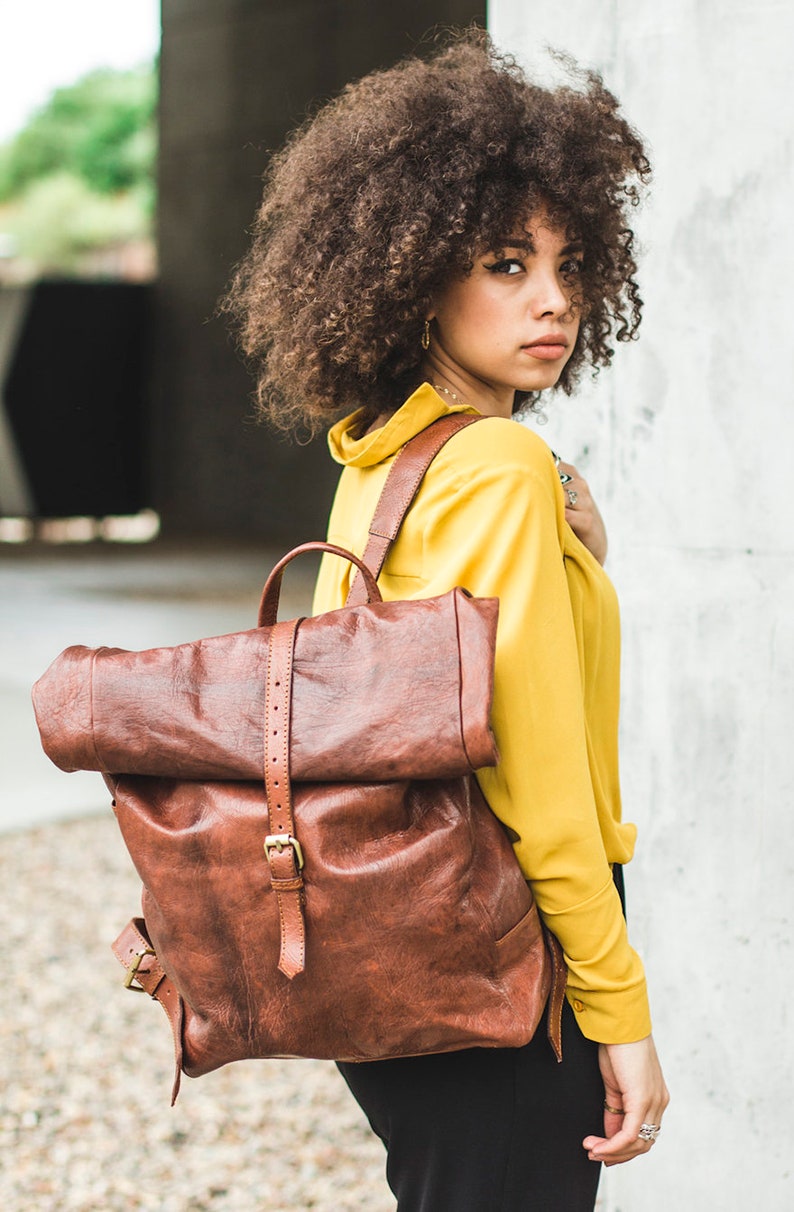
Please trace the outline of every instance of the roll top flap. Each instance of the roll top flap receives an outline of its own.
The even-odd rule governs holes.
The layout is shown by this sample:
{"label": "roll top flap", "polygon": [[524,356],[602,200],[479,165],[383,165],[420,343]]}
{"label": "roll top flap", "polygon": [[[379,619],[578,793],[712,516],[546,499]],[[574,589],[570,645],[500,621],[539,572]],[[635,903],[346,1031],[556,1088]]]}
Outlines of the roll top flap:
{"label": "roll top flap", "polygon": [[[438,598],[350,607],[301,621],[296,637],[293,676],[291,761],[292,779],[300,781],[369,781],[453,777],[495,762],[497,754],[489,723],[498,604],[495,599],[472,599],[458,588]],[[34,687],[34,705],[44,750],[59,768],[198,779],[262,779],[265,678],[270,628],[263,628],[135,653],[118,649],[73,647],[60,655]]]}

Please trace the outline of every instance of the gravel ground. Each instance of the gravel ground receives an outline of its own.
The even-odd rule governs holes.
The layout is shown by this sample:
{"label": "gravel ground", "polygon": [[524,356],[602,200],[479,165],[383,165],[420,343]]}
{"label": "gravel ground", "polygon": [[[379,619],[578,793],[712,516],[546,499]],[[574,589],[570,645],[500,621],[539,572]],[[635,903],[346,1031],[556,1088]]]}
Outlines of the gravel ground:
{"label": "gravel ground", "polygon": [[275,1060],[238,1063],[194,1081],[185,1078],[176,1108],[169,1108],[172,1061],[170,1032],[161,1008],[124,990],[109,944],[139,905],[138,881],[110,814],[0,836],[0,941],[3,979],[0,983],[0,1050],[3,1078],[0,1088],[0,1206],[4,1212],[128,1212],[135,1209],[175,1212],[287,1212],[293,1210],[394,1212],[384,1178],[384,1154],[331,1063]]}

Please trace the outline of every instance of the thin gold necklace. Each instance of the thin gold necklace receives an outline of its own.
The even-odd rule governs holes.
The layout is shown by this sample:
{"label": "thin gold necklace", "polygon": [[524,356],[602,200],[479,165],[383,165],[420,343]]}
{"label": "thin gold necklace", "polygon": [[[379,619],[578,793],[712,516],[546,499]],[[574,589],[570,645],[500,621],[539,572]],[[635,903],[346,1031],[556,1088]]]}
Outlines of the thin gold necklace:
{"label": "thin gold necklace", "polygon": [[462,400],[454,391],[436,383],[431,384],[435,390],[444,394],[450,397],[459,405],[466,406],[465,401]]}

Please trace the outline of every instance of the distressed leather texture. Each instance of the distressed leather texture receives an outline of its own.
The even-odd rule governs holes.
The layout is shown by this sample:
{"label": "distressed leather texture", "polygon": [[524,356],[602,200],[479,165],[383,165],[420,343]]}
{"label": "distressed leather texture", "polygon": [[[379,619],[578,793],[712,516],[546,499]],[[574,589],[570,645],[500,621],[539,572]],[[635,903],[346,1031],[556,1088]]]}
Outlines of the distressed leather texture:
{"label": "distressed leather texture", "polygon": [[[131,984],[162,1003],[172,1024],[176,1062],[175,1100],[181,1071],[196,1077],[236,1059],[288,1055],[361,1061],[483,1046],[520,1046],[532,1037],[552,993],[549,1036],[559,1057],[559,1019],[566,972],[558,944],[544,929],[505,832],[482,797],[472,771],[498,760],[489,724],[498,604],[455,590],[435,600],[383,603],[365,565],[361,582],[365,601],[314,619],[275,623],[281,574],[292,553],[276,567],[265,589],[259,619],[272,621],[251,631],[143,652],[71,647],[57,659],[33,690],[44,750],[60,768],[103,771],[122,834],[143,884],[142,919],[134,919],[113,945]],[[327,544],[305,545],[343,555],[362,569],[362,561]],[[430,461],[421,447],[412,457]]]}
{"label": "distressed leather texture", "polygon": [[[494,763],[497,754],[489,725],[493,648],[498,606],[497,600],[474,600],[458,589],[438,598],[411,603],[389,602],[350,608],[301,621],[296,639],[292,699],[291,770],[297,781],[353,781],[451,776]],[[195,779],[257,780],[262,776],[265,673],[272,628],[267,627],[145,652],[71,647],[58,657],[34,688],[34,702],[44,751],[60,769],[146,774]]]}

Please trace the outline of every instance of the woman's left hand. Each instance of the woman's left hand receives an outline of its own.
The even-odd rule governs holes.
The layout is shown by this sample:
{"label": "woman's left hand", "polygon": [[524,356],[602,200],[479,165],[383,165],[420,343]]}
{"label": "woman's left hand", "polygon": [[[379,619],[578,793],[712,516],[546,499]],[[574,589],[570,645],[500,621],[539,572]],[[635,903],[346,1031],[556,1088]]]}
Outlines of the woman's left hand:
{"label": "woman's left hand", "polygon": [[600,564],[604,564],[607,552],[607,535],[602,517],[590,493],[589,486],[574,466],[561,461],[557,465],[558,471],[572,478],[562,486],[566,500],[565,517],[574,532],[580,540],[590,551]]}
{"label": "woman's left hand", "polygon": [[669,1095],[651,1035],[639,1041],[625,1044],[599,1045],[599,1063],[605,1091],[604,1136],[587,1136],[582,1143],[590,1160],[600,1161],[609,1166],[626,1162],[650,1150],[661,1128],[663,1116],[669,1102]]}

